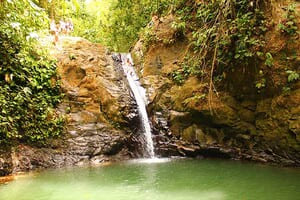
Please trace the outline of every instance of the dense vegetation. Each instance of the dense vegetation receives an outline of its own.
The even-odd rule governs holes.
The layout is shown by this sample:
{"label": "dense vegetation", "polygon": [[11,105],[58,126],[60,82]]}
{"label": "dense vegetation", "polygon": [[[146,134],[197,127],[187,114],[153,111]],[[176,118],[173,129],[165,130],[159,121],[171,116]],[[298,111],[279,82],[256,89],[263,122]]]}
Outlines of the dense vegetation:
{"label": "dense vegetation", "polygon": [[83,1],[75,0],[69,1],[57,0],[47,4],[47,1],[42,0],[38,1],[36,0],[35,3],[47,11],[51,19],[55,19],[58,23],[59,20],[72,19],[75,28],[73,34],[71,35],[83,37],[93,42],[101,43],[115,51],[128,51],[131,46],[136,42],[141,31],[151,20],[151,15],[160,15],[164,14],[173,6],[183,0],[157,0],[153,1],[149,0],[109,0],[97,1],[99,0]]}
{"label": "dense vegetation", "polygon": [[39,31],[48,27],[48,19],[46,14],[38,7],[26,0],[8,1],[0,2],[1,9],[0,10],[0,143],[9,143],[18,140],[29,142],[42,142],[51,137],[61,134],[63,121],[61,117],[57,116],[54,110],[55,106],[60,102],[61,98],[59,81],[57,81],[56,68],[55,62],[47,57],[47,53],[36,47],[36,41]]}
{"label": "dense vegetation", "polygon": [[[204,3],[195,3],[191,1],[187,4],[182,5],[176,12],[177,20],[173,25],[176,30],[179,27],[185,27],[180,31],[185,34],[187,30],[191,32],[192,36],[190,40],[191,44],[190,52],[183,64],[182,69],[174,72],[173,79],[180,84],[190,75],[195,75],[201,78],[210,78],[209,92],[210,98],[214,89],[214,83],[223,79],[227,72],[234,70],[236,66],[245,67],[251,63],[252,66],[257,65],[260,60],[257,56],[267,57],[272,54],[263,52],[264,40],[264,34],[267,30],[265,18],[264,14],[261,9],[264,5],[264,1],[252,1],[250,2],[245,0],[227,1],[217,0]],[[187,16],[186,13],[192,13]]]}
{"label": "dense vegetation", "polygon": [[[171,75],[175,83],[182,84],[191,76],[195,76],[202,80],[209,82],[207,92],[198,97],[201,98],[211,100],[213,92],[220,83],[226,78],[226,74],[243,69],[247,70],[254,69],[257,71],[256,80],[253,84],[256,88],[258,93],[265,89],[268,81],[273,81],[271,77],[266,74],[268,69],[272,68],[274,64],[274,56],[266,46],[265,34],[272,29],[273,21],[266,16],[270,5],[270,1],[259,0],[249,1],[245,0],[227,1],[222,0],[208,1],[198,1],[188,0],[178,2],[173,9],[169,8],[174,16],[174,20],[172,27],[175,32],[173,38],[156,38],[154,30],[150,27],[146,28],[142,36],[146,50],[152,44],[161,42],[166,44],[183,39],[188,41],[189,48],[186,54],[184,62],[180,63],[180,69],[174,71]],[[299,34],[296,19],[295,5],[291,3],[288,7],[284,8],[286,10],[285,19],[274,29],[283,35],[289,43],[298,38]],[[291,84],[299,79],[299,74],[296,69],[297,67],[289,60],[283,61],[278,65],[285,65],[285,72],[287,75],[287,84],[281,87],[284,92],[290,90]],[[287,53],[283,57],[295,59],[292,48],[286,46],[283,51]],[[270,83],[274,85],[278,83]]]}
{"label": "dense vegetation", "polygon": [[102,33],[104,38],[103,43],[107,46],[111,47],[115,51],[128,51],[132,46],[138,39],[139,35],[151,20],[151,16],[154,15],[160,16],[166,13],[171,6],[180,1],[176,0],[154,0],[156,1],[148,0],[119,0],[112,3],[109,10],[104,19],[106,23],[102,23],[102,27],[99,28]]}

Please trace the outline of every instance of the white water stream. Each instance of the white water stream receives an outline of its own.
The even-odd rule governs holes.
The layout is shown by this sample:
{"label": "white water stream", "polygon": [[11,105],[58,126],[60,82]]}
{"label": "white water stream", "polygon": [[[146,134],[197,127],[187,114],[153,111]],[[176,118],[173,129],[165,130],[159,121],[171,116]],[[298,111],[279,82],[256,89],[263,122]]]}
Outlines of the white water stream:
{"label": "white water stream", "polygon": [[122,63],[122,67],[125,73],[130,87],[134,95],[136,102],[138,106],[139,114],[143,129],[144,139],[145,137],[145,146],[146,154],[145,156],[152,158],[156,157],[155,156],[153,143],[151,129],[148,116],[146,109],[147,102],[146,93],[145,89],[140,85],[139,79],[136,73],[135,72],[133,65],[133,61],[130,54],[124,53],[121,56]]}

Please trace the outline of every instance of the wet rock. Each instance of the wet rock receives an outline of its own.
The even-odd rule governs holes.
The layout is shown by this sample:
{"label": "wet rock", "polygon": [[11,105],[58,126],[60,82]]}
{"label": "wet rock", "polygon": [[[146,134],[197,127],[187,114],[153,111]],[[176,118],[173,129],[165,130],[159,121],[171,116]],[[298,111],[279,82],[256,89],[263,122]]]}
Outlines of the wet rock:
{"label": "wet rock", "polygon": [[4,176],[8,175],[12,173],[13,165],[11,155],[10,148],[6,148],[1,150],[0,151],[0,176]]}

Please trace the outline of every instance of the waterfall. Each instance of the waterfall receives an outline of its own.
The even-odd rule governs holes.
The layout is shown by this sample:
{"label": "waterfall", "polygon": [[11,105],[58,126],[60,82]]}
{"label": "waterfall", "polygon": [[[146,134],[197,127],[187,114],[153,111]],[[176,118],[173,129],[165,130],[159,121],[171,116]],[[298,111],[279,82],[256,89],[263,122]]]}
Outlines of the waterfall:
{"label": "waterfall", "polygon": [[146,105],[148,104],[146,96],[146,92],[144,88],[140,85],[139,78],[135,72],[133,65],[133,62],[130,54],[124,53],[121,56],[122,63],[122,67],[127,78],[128,82],[138,106],[139,114],[142,125],[145,142],[145,146],[146,154],[147,157],[153,158],[155,157],[151,129],[148,116],[146,109]]}

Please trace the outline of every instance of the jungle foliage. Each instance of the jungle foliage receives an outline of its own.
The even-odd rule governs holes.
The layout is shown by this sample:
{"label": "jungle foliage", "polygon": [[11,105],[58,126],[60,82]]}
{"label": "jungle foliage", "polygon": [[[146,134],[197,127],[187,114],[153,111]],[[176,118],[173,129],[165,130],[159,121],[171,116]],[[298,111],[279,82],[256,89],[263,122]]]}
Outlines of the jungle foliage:
{"label": "jungle foliage", "polygon": [[0,143],[10,143],[15,141],[19,141],[43,143],[49,138],[60,135],[63,127],[63,119],[55,113],[54,108],[61,100],[60,84],[56,72],[56,66],[55,61],[48,58],[47,53],[37,48],[37,39],[40,31],[48,28],[48,18],[46,14],[40,7],[36,6],[33,2],[25,0],[11,1],[0,1],[0,103]]}
{"label": "jungle foliage", "polygon": [[[273,56],[266,47],[265,33],[272,28],[272,20],[265,17],[271,2],[263,0],[237,0],[233,1],[229,0],[216,0],[214,1],[187,1],[175,8],[176,20],[171,27],[177,31],[179,28],[183,35],[191,34],[191,37],[187,37],[190,41],[190,51],[180,68],[171,74],[172,79],[178,84],[183,84],[189,76],[196,76],[202,79],[210,79],[209,92],[210,96],[215,88],[214,84],[220,83],[225,78],[227,73],[230,73],[236,70],[250,68],[255,69],[258,71],[254,85],[260,94],[262,88],[267,87],[268,78],[262,70],[258,70],[260,65],[268,68],[272,68],[275,61]],[[297,25],[295,7],[294,3],[286,7],[286,11],[281,22],[275,30],[278,31],[290,41],[298,37],[299,33]],[[298,81],[299,75],[291,65],[287,72],[289,83]]]}
{"label": "jungle foliage", "polygon": [[104,19],[105,21],[100,28],[103,35],[105,45],[111,47],[115,51],[128,51],[131,46],[138,40],[138,36],[151,20],[151,16],[155,15],[159,16],[164,14],[168,11],[171,6],[180,1],[178,0],[120,0],[118,1],[113,1],[107,14]]}
{"label": "jungle foliage", "polygon": [[94,42],[100,43],[108,47],[114,51],[128,51],[133,44],[137,41],[138,37],[142,30],[151,20],[151,16],[155,15],[159,16],[164,14],[181,2],[185,0],[105,0],[72,0],[68,1],[64,0],[54,0],[50,1],[44,0],[33,0],[37,5],[45,10],[48,14],[49,18],[54,19],[55,21],[71,19],[74,25],[74,31],[71,35],[82,37],[91,41]]}
{"label": "jungle foliage", "polygon": [[115,51],[128,51],[135,41],[137,40],[140,30],[148,24],[151,18],[151,14],[154,13],[160,14],[166,11],[174,0],[157,0],[153,1],[149,0],[91,0],[87,1],[83,0],[73,0],[69,1],[63,0],[53,0],[50,2],[46,0],[34,0],[34,2],[48,13],[49,18],[53,19],[57,22],[64,20],[71,19],[74,25],[74,31],[71,35],[82,37],[93,42],[101,43],[106,46]]}
{"label": "jungle foliage", "polygon": [[[264,34],[267,29],[264,15],[260,8],[262,5],[263,1],[252,1],[240,0],[232,1],[216,0],[198,4],[192,3],[183,5],[177,9],[176,13],[179,23],[189,24],[189,26],[185,28],[192,32],[191,45],[191,53],[182,66],[189,66],[193,69],[185,70],[182,69],[182,75],[187,76],[190,74],[185,71],[189,71],[193,74],[200,75],[206,75],[202,72],[211,67],[211,73],[216,73],[220,75],[225,71],[234,70],[233,66],[246,66],[249,62],[253,63],[257,58],[257,54],[261,54],[269,58],[266,62],[270,64],[270,54],[265,55],[262,51],[264,44]],[[186,15],[186,13],[190,13],[190,15]],[[213,74],[211,74],[212,79]]]}

